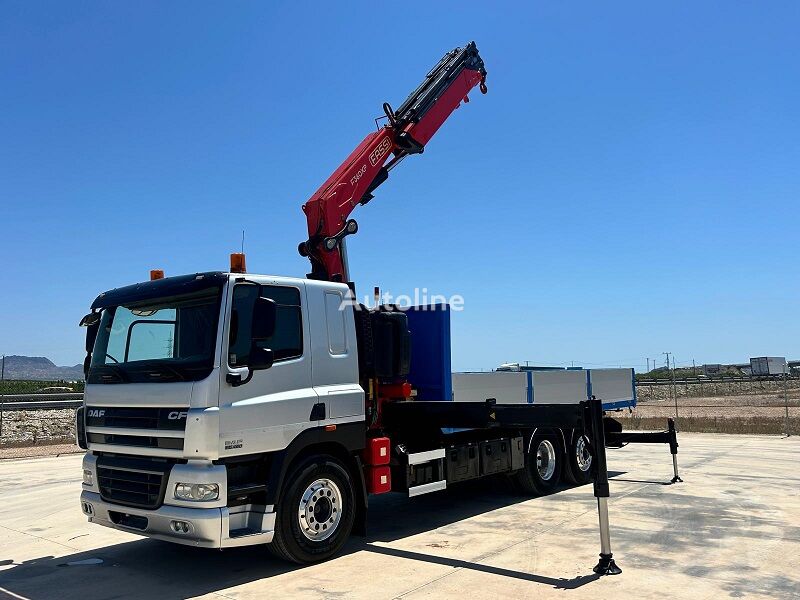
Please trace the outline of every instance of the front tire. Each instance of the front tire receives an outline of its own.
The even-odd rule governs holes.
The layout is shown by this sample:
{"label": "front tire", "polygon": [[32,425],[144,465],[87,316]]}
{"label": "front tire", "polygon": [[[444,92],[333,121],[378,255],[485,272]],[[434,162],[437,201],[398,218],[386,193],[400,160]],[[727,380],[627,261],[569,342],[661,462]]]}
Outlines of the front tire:
{"label": "front tire", "polygon": [[521,492],[527,495],[547,495],[553,493],[558,485],[561,476],[563,456],[562,446],[557,435],[544,433],[535,433],[529,441],[528,450],[525,455],[525,467],[513,476],[514,483]]}
{"label": "front tire", "polygon": [[286,476],[287,486],[278,506],[274,537],[269,547],[271,552],[278,557],[295,563],[306,564],[327,560],[337,553],[348,539],[353,527],[356,508],[353,481],[347,469],[337,458],[329,456],[316,456],[308,459],[292,468]]}

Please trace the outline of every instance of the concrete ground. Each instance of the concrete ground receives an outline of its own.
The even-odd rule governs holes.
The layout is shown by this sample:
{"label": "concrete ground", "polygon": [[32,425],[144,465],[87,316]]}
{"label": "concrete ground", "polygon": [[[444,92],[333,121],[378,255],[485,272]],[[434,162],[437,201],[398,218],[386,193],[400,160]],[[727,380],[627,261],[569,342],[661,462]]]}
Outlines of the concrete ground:
{"label": "concrete ground", "polygon": [[608,452],[612,478],[610,509],[614,552],[624,572],[619,576],[598,578],[591,573],[599,550],[596,509],[590,486],[566,489],[552,496],[525,500],[513,495],[503,481],[488,481],[413,499],[388,495],[372,499],[369,538],[352,540],[341,557],[320,565],[300,567],[273,560],[261,546],[220,552],[175,546],[88,524],[78,508],[80,456],[1,461],[0,469],[0,598],[57,599],[226,597],[231,598],[515,598],[800,598],[800,438],[682,434],[680,460],[685,484],[664,485],[672,475],[667,446],[632,446]]}

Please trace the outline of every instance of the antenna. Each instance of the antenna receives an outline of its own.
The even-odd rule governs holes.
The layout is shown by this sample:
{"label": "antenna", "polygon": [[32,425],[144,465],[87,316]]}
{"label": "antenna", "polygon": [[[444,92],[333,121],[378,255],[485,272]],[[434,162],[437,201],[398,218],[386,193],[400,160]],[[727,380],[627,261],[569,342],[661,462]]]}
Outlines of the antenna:
{"label": "antenna", "polygon": [[241,247],[241,253],[244,254],[244,247],[245,235],[245,231],[243,228],[242,232]]}

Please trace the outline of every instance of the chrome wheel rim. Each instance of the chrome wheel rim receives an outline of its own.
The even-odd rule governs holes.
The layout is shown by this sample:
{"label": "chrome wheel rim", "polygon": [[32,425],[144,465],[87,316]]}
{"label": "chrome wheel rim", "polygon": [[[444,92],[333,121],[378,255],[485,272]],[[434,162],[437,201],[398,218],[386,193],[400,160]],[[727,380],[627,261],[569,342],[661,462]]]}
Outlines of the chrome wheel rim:
{"label": "chrome wheel rim", "polygon": [[536,462],[538,474],[542,480],[547,481],[551,479],[555,471],[556,462],[555,457],[555,450],[551,441],[545,439],[540,442],[537,448],[536,455]]}
{"label": "chrome wheel rim", "polygon": [[580,436],[576,445],[576,459],[578,467],[582,472],[586,472],[590,469],[592,461],[592,457],[589,451],[584,437]]}
{"label": "chrome wheel rim", "polygon": [[298,516],[300,529],[305,537],[312,541],[322,541],[334,534],[340,521],[343,508],[342,503],[342,496],[338,487],[332,480],[325,478],[314,480],[306,489],[301,497],[298,509]]}

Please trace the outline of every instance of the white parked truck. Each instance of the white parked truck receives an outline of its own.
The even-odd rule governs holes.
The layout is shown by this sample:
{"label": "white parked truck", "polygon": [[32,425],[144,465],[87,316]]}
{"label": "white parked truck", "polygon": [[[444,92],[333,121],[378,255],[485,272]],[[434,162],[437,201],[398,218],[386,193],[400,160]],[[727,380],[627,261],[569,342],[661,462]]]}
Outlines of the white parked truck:
{"label": "white parked truck", "polygon": [[304,564],[335,555],[352,532],[364,533],[369,495],[395,491],[417,496],[483,476],[507,474],[525,494],[552,492],[562,474],[574,481],[594,480],[601,525],[601,560],[596,572],[618,573],[609,549],[603,408],[586,388],[562,381],[561,402],[512,403],[488,377],[480,398],[452,399],[449,348],[449,312],[441,307],[365,307],[352,301],[354,286],[348,278],[344,238],[358,229],[349,212],[368,201],[394,164],[419,151],[475,85],[485,92],[485,70],[474,42],[447,54],[396,112],[384,105],[388,124],[368,136],[304,206],[310,236],[298,249],[311,260],[312,272],[304,279],[247,273],[243,254],[232,255],[230,272],[207,272],[166,278],[154,270],[150,280],[99,294],[81,324],[87,327],[84,406],[77,413],[78,442],[85,448],[81,509],[93,523],[164,540],[214,549],[265,543],[280,557]]}

